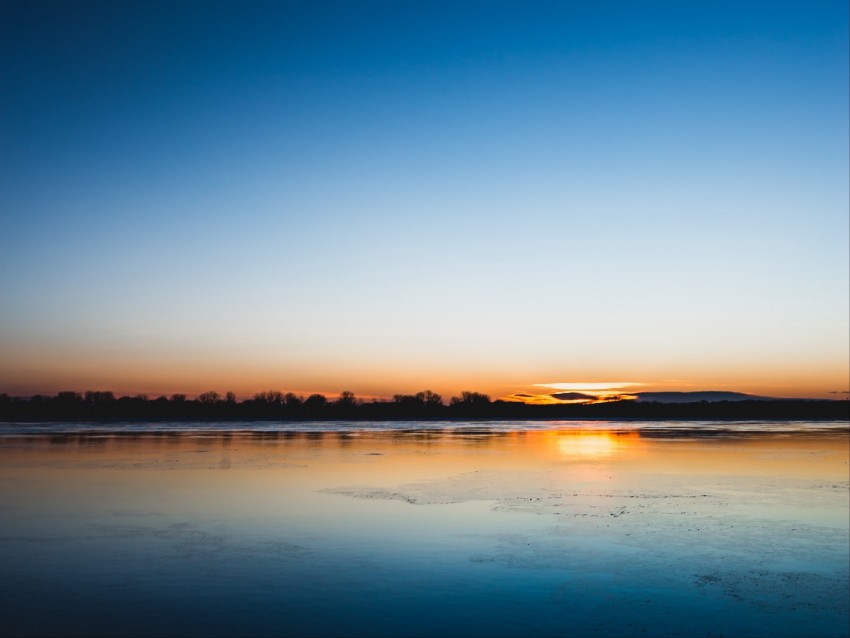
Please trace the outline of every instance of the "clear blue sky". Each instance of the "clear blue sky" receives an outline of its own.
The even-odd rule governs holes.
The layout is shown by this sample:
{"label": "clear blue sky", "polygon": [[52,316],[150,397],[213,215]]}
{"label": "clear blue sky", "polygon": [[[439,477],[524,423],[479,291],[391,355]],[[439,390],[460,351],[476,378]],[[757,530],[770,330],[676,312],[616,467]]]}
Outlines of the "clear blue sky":
{"label": "clear blue sky", "polygon": [[0,390],[18,394],[94,387],[134,392],[277,389],[385,395],[429,387],[447,394],[468,388],[502,395],[540,383],[628,381],[666,389],[733,389],[785,395],[823,396],[848,389],[848,173],[848,4],[841,2],[268,2],[0,2],[0,216]]}

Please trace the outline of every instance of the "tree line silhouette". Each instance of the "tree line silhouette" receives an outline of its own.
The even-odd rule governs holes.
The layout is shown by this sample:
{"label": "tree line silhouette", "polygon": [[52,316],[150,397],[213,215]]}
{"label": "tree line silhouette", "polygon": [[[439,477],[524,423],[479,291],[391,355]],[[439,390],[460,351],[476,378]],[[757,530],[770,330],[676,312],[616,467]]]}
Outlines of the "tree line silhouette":
{"label": "tree line silhouette", "polygon": [[641,402],[628,400],[611,402],[538,405],[492,399],[486,394],[466,390],[445,403],[440,395],[428,390],[412,394],[395,394],[391,400],[360,400],[351,391],[344,391],[333,401],[320,393],[305,397],[289,392],[269,390],[255,394],[251,399],[239,401],[234,393],[205,392],[192,399],[181,393],[153,398],[143,395],[117,397],[111,391],[60,392],[54,396],[37,395],[25,398],[0,394],[0,421],[11,422],[88,421],[297,421],[352,420],[370,421],[417,420],[569,420],[622,419],[649,420],[850,420],[850,403],[846,400],[758,400],[675,403]]}

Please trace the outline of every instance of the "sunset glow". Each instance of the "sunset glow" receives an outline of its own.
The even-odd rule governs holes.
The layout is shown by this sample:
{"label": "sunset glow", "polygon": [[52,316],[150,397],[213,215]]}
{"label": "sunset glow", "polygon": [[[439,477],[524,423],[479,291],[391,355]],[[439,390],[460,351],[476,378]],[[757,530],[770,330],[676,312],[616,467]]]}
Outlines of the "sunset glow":
{"label": "sunset glow", "polygon": [[850,572],[848,453],[850,402],[850,7],[847,0],[790,1],[448,0],[0,0],[0,592],[2,637],[52,636],[391,637],[711,636],[848,637]]}
{"label": "sunset glow", "polygon": [[570,3],[425,3],[259,3],[250,7],[214,3],[199,13],[191,3],[38,3],[9,3],[0,20],[3,77],[0,266],[0,393],[24,396],[105,388],[121,394],[232,392],[243,398],[265,389],[384,398],[429,388],[447,398],[469,389],[497,397],[578,392],[604,397],[638,391],[729,390],[769,396],[839,398],[850,389],[850,342],[848,48],[846,3],[764,7]]}
{"label": "sunset glow", "polygon": [[572,382],[574,383],[551,383],[533,384],[537,387],[542,387],[568,391],[581,392],[601,392],[618,390],[629,387],[646,385],[647,384],[632,382],[614,382],[592,383]]}

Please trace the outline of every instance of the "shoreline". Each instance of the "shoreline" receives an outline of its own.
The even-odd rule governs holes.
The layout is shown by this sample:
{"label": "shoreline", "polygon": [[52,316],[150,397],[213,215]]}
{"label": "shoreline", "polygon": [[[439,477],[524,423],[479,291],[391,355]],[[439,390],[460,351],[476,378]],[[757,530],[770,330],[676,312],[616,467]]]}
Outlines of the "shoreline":
{"label": "shoreline", "polygon": [[332,436],[343,437],[381,435],[396,437],[446,436],[451,437],[499,437],[537,433],[554,433],[560,436],[576,436],[600,434],[613,435],[635,435],[649,439],[712,439],[769,436],[800,437],[850,437],[850,424],[840,420],[822,421],[803,420],[793,421],[758,420],[736,421],[695,421],[603,420],[588,421],[542,420],[515,421],[499,420],[409,421],[327,421],[318,422],[266,421],[194,422],[172,421],[149,422],[137,421],[87,422],[28,422],[0,423],[0,439],[52,437],[58,440],[81,440],[107,438],[133,439],[150,437],[239,438],[263,440]]}
{"label": "shoreline", "polygon": [[205,403],[190,401],[178,404],[166,401],[123,398],[103,402],[14,400],[0,403],[0,423],[92,422],[96,423],[141,422],[149,423],[264,422],[302,423],[336,421],[369,422],[451,422],[475,420],[490,421],[688,421],[842,421],[850,423],[850,400],[774,400],[699,402],[693,403],[625,402],[589,404],[535,405],[498,401],[475,405],[430,405],[409,407],[390,402],[379,402],[323,405],[317,408],[303,405],[240,403],[227,402]]}

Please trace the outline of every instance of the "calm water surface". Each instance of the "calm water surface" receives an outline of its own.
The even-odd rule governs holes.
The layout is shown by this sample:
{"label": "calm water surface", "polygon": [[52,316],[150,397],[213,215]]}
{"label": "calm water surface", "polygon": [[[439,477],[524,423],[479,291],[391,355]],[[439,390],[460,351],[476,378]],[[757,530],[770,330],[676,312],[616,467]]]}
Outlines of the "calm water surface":
{"label": "calm water surface", "polygon": [[521,636],[848,636],[850,474],[847,424],[694,423],[501,423],[429,424],[247,424],[3,425],[0,441],[0,635]]}

